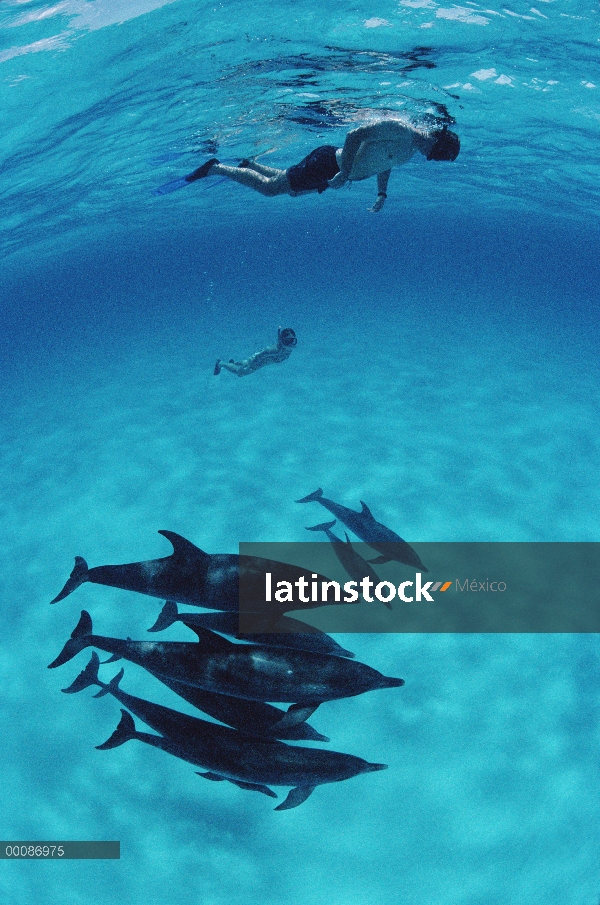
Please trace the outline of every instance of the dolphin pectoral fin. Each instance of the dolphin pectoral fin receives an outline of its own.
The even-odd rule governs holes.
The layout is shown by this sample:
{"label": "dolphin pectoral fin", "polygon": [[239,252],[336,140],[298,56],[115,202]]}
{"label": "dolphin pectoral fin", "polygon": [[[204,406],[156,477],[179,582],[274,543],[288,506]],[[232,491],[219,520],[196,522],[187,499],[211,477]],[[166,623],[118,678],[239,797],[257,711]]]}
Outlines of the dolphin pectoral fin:
{"label": "dolphin pectoral fin", "polygon": [[60,593],[50,602],[52,604],[59,602],[75,590],[75,589],[88,580],[88,567],[84,558],[77,556],[75,559],[75,564],[70,576]]}
{"label": "dolphin pectoral fin", "polygon": [[104,661],[101,661],[101,664],[104,665],[110,663],[119,661],[119,660],[123,658],[119,655],[115,653],[109,658]]}
{"label": "dolphin pectoral fin", "polygon": [[277,806],[274,810],[279,811],[295,808],[307,800],[314,790],[316,786],[312,785],[305,785],[291,789],[286,798],[281,804]]}
{"label": "dolphin pectoral fin", "polygon": [[154,625],[147,630],[150,632],[156,632],[164,630],[174,624],[178,619],[179,614],[177,605],[175,602],[167,600],[164,605]]}
{"label": "dolphin pectoral fin", "polygon": [[383,564],[392,561],[389,557],[382,555],[381,555],[377,557],[366,561],[372,564]]}
{"label": "dolphin pectoral fin", "polygon": [[137,733],[133,719],[127,710],[121,709],[122,717],[116,729],[107,741],[101,745],[95,747],[99,750],[105,750],[120,746],[127,741],[137,737]]}
{"label": "dolphin pectoral fin", "polygon": [[314,531],[326,531],[332,529],[336,523],[335,518],[333,521],[322,523],[318,525],[310,527],[306,527],[305,530]]}
{"label": "dolphin pectoral fin", "polygon": [[323,495],[323,491],[320,487],[314,492],[307,496],[296,501],[298,503],[305,503],[313,501],[318,501]]}
{"label": "dolphin pectoral fin", "polygon": [[207,567],[210,562],[211,556],[186,539],[174,532],[160,529],[159,533],[169,540],[173,547],[173,554],[176,559],[182,559],[186,561],[193,560],[202,561]]}
{"label": "dolphin pectoral fin", "polygon": [[91,645],[88,638],[92,631],[92,621],[90,615],[86,611],[82,611],[80,619],[70,638],[67,642],[58,656],[47,668],[55,668],[67,662],[75,656],[82,650]]}
{"label": "dolphin pectoral fin", "polygon": [[270,731],[277,730],[286,730],[305,722],[309,719],[319,706],[319,703],[313,705],[293,704],[289,707],[287,711],[279,721],[270,727]]}
{"label": "dolphin pectoral fin", "polygon": [[233,784],[242,789],[246,790],[257,791],[270,797],[277,798],[277,794],[268,787],[264,785],[241,781],[233,780],[228,780]]}
{"label": "dolphin pectoral fin", "polygon": [[[269,796],[277,798],[278,796],[270,789],[265,785],[264,785],[230,779],[228,781],[242,789],[260,792]],[[226,781],[228,778],[212,772],[201,773],[197,771],[197,775],[212,781]]]}

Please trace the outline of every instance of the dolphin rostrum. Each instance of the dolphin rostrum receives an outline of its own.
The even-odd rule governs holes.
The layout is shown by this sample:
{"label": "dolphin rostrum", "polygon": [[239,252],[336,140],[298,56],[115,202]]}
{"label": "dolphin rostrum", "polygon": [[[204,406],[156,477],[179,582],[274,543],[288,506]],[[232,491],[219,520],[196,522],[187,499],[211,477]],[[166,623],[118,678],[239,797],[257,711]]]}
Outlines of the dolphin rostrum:
{"label": "dolphin rostrum", "polygon": [[[119,688],[123,670],[107,684],[98,679],[98,657],[94,654],[89,664],[65,692],[77,692],[90,685],[100,685],[100,695],[111,694],[126,707],[116,730],[104,744],[97,746],[101,751],[116,747],[132,739],[138,739],[208,771],[199,775],[214,781],[227,780],[241,788],[259,792],[277,798],[270,785],[292,786],[290,793],[275,810],[294,808],[307,799],[317,785],[344,780],[363,773],[385,769],[387,765],[370,763],[352,755],[322,750],[291,746],[275,741],[252,739],[233,729],[195,718],[127,694]],[[138,732],[128,710],[161,735]]]}
{"label": "dolphin rostrum", "polygon": [[[276,604],[265,602],[265,573],[270,572],[275,583],[279,580],[294,581],[302,577],[307,570],[287,564],[258,557],[241,557],[236,554],[209,554],[174,532],[162,530],[161,534],[169,540],[173,547],[173,552],[170,556],[159,559],[119,565],[109,565],[89,568],[84,558],[77,555],[71,575],[62,590],[50,603],[58,603],[85,582],[89,582],[124,589],[189,605],[199,606],[214,610],[239,611],[239,586],[241,569],[248,600],[256,600],[256,610],[277,616]],[[301,608],[306,609],[325,605],[319,602],[305,603]],[[281,606],[288,609],[301,609],[296,603]],[[317,575],[317,579],[327,581],[326,576]]]}
{"label": "dolphin rostrum", "polygon": [[[204,628],[194,627],[200,642],[149,642],[116,639],[93,634],[90,614],[83,610],[78,624],[59,655],[48,668],[55,668],[73,658],[79,651],[92,646],[111,653],[114,659],[124,658],[139,665],[159,678],[165,676],[206,690],[255,701],[292,702],[297,706],[290,711],[306,711],[308,717],[313,712],[312,707],[325,701],[354,696],[370,690],[402,686],[405,680],[385,676],[365,664],[344,658],[263,645],[236,644]],[[286,724],[292,719],[289,711],[284,717]]]}
{"label": "dolphin rostrum", "polygon": [[367,505],[361,501],[361,511],[357,512],[324,497],[322,489],[318,488],[315,492],[297,501],[299,503],[318,502],[331,513],[365,543],[382,554],[369,562],[379,564],[395,561],[412,566],[424,572],[428,572],[414,549],[393,531],[375,520]]}
{"label": "dolphin rostrum", "polygon": [[[330,541],[338,559],[350,577],[359,584],[363,577],[368,577],[375,586],[379,583],[379,578],[369,562],[362,557],[353,547],[346,532],[345,535],[346,539],[345,543],[333,533],[332,528],[337,522],[333,521],[305,528],[310,531],[323,531]],[[391,610],[393,606],[387,601],[382,601],[387,608]]]}
{"label": "dolphin rostrum", "polygon": [[355,654],[344,649],[326,633],[300,621],[283,615],[274,623],[272,632],[247,634],[239,632],[239,617],[236,613],[226,612],[194,613],[179,613],[176,602],[166,601],[156,623],[147,631],[152,632],[162,631],[178,621],[191,628],[195,626],[203,627],[233,637],[238,640],[268,645],[353,658]]}

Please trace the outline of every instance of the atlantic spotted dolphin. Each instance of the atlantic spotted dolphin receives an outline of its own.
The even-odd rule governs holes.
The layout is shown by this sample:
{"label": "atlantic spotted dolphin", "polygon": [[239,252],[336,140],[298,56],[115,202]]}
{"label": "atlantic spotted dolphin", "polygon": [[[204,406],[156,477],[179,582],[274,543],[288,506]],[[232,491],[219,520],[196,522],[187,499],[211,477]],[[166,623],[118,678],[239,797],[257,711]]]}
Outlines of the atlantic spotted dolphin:
{"label": "atlantic spotted dolphin", "polygon": [[178,621],[190,628],[203,627],[244,641],[313,652],[348,657],[354,657],[353,653],[342,648],[335,640],[325,633],[298,620],[285,616],[280,616],[273,625],[272,632],[247,634],[239,632],[239,614],[228,612],[194,613],[179,613],[176,602],[166,601],[156,623],[147,631],[152,632],[162,631]]}
{"label": "atlantic spotted dolphin", "polygon": [[379,564],[395,561],[412,566],[424,572],[428,572],[414,549],[393,531],[375,520],[367,505],[361,501],[361,511],[357,512],[334,502],[324,497],[322,489],[320,488],[311,494],[297,501],[299,503],[318,502],[354,533],[358,537],[368,545],[383,554],[369,562]]}
{"label": "atlantic spotted dolphin", "polygon": [[[119,565],[109,565],[89,568],[84,558],[76,556],[74,569],[62,590],[50,603],[58,603],[86,581],[132,591],[189,605],[200,606],[216,610],[239,611],[240,568],[242,571],[247,601],[256,599],[256,610],[264,609],[271,614],[277,615],[276,603],[265,604],[265,574],[270,571],[274,584],[279,580],[294,582],[305,575],[305,569],[258,557],[241,557],[236,554],[220,554],[210,555],[176,533],[162,530],[161,534],[169,540],[173,547],[172,555],[159,559]],[[306,609],[325,604],[317,602],[308,602],[301,609]],[[298,605],[282,605],[286,609],[299,609]],[[317,575],[318,580],[330,580],[325,576]]]}
{"label": "atlantic spotted dolphin", "polygon": [[[386,769],[387,765],[370,763],[358,757],[337,752],[288,746],[281,742],[251,739],[232,729],[214,724],[144,700],[128,694],[118,687],[123,670],[107,685],[98,679],[98,660],[96,656],[65,693],[77,692],[90,685],[100,685],[98,697],[109,693],[126,707],[116,730],[104,744],[97,746],[100,750],[114,748],[131,739],[138,739],[202,768],[208,772],[198,774],[210,780],[227,780],[241,788],[259,792],[277,798],[270,785],[293,786],[285,801],[274,810],[294,808],[307,799],[317,785],[345,780],[362,773]],[[131,711],[161,736],[137,732],[132,717],[127,711]]]}
{"label": "atlantic spotted dolphin", "polygon": [[[325,533],[332,545],[338,559],[348,574],[358,584],[364,577],[368,577],[375,586],[379,583],[379,578],[372,567],[369,561],[365,560],[353,547],[346,532],[345,535],[346,539],[345,543],[332,532],[332,527],[336,524],[336,520],[305,528],[310,531],[321,531]],[[387,601],[382,601],[388,609],[392,609],[391,604]]]}
{"label": "atlantic spotted dolphin", "polygon": [[[207,691],[178,681],[165,676],[156,676],[162,683],[199,710],[249,736],[271,739],[277,738],[298,741],[315,741],[328,742],[329,738],[319,733],[305,721],[317,707],[306,708],[302,711],[293,711],[289,716],[282,710],[270,704],[242,699]],[[99,657],[94,651],[87,669],[79,678],[85,675],[86,679],[93,677],[98,680]],[[67,691],[81,691],[77,681]],[[102,682],[96,681],[98,685],[102,686]]]}
{"label": "atlantic spotted dolphin", "polygon": [[165,676],[206,690],[255,701],[293,702],[298,710],[315,705],[324,701],[354,696],[370,690],[402,686],[405,680],[385,676],[365,664],[339,657],[260,645],[235,644],[216,634],[200,627],[193,628],[199,639],[198,643],[176,642],[148,642],[116,639],[93,634],[90,614],[83,610],[77,626],[58,657],[50,664],[49,668],[59,667],[85,648],[92,646],[111,653],[114,659],[121,658],[134,662],[159,678]]}

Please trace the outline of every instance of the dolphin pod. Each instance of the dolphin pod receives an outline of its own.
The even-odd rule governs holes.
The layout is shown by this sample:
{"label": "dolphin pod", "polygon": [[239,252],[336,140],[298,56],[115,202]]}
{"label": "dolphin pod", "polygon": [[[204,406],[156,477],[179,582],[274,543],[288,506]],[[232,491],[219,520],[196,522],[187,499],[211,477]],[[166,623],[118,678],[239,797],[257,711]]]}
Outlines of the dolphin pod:
{"label": "dolphin pod", "polygon": [[[93,653],[90,663],[64,693],[75,693],[91,685],[101,686],[98,696],[110,694],[126,707],[116,730],[104,744],[97,746],[100,750],[116,747],[133,738],[142,741],[208,771],[199,775],[214,781],[226,780],[243,789],[257,791],[272,797],[278,797],[268,786],[292,786],[286,798],[275,810],[288,810],[303,803],[318,785],[345,780],[363,773],[386,769],[387,765],[370,763],[355,756],[332,751],[289,746],[281,742],[253,739],[233,729],[205,721],[127,694],[119,686],[123,670],[107,684],[98,678],[99,658]],[[161,735],[137,732],[130,711]]]}
{"label": "dolphin pod", "polygon": [[369,546],[381,553],[379,557],[370,560],[371,563],[382,564],[391,561],[395,561],[412,566],[424,572],[428,571],[421,561],[415,550],[398,535],[393,531],[375,520],[367,505],[361,501],[361,511],[357,512],[324,497],[322,489],[318,488],[315,492],[295,502],[299,503],[318,502],[354,533],[358,537]]}
{"label": "dolphin pod", "polygon": [[[241,557],[236,554],[209,554],[174,532],[163,530],[159,531],[173,545],[173,552],[170,556],[154,560],[118,565],[109,565],[89,568],[84,558],[77,556],[70,576],[60,593],[50,602],[54,604],[64,599],[82,584],[88,582],[128,590],[185,604],[225,611],[239,612],[239,585],[241,569],[249,598],[256,599],[256,611],[265,610],[270,614],[277,614],[273,603],[265,604],[264,595],[265,572],[271,572],[274,582],[280,580],[295,581],[304,575],[306,570],[279,562],[257,557]],[[320,602],[306,603],[303,608],[322,606]],[[317,575],[317,579],[328,581],[327,576]],[[286,609],[282,603],[281,614]]]}
{"label": "dolphin pod", "polygon": [[92,646],[111,653],[114,659],[123,658],[137,664],[156,676],[168,676],[183,683],[208,690],[256,701],[277,701],[308,705],[320,704],[325,701],[354,696],[370,690],[404,685],[403,679],[385,676],[365,664],[339,657],[261,645],[235,644],[204,628],[193,628],[199,639],[198,643],[180,642],[148,642],[116,639],[93,634],[91,616],[83,610],[80,620],[58,657],[50,664],[50,668],[59,667],[85,648]]}
{"label": "dolphin pod", "polygon": [[[367,691],[402,686],[405,680],[387,676],[351,658],[355,656],[322,631],[285,615],[285,603],[278,610],[264,600],[264,575],[271,571],[273,581],[299,579],[307,571],[268,559],[224,554],[210,555],[174,532],[161,531],[174,547],[171,555],[161,559],[89,568],[83,557],[76,557],[72,574],[52,604],[64,599],[85,581],[163,598],[166,602],[150,632],[162,631],[179,622],[197,634],[197,642],[124,640],[94,634],[91,616],[84,610],[75,629],[50,669],[66,663],[86,648],[94,647],[112,654],[110,660],[125,659],[138,665],[184,700],[219,723],[190,716],[125,693],[120,687],[123,670],[107,684],[98,677],[99,659],[95,651],[86,668],[64,692],[73,693],[95,684],[101,689],[97,697],[110,694],[125,707],[116,730],[99,749],[110,749],[135,738],[201,768],[200,776],[278,798],[270,786],[289,786],[291,790],[275,810],[289,810],[303,803],[318,785],[345,780],[360,774],[385,769],[386,765],[372,763],[350,754],[288,745],[285,741],[330,741],[307,722],[323,702],[359,695]],[[325,499],[320,490],[298,502],[318,501],[365,542],[382,554],[371,562],[401,561],[426,571],[415,551],[392,531],[377,523],[364,503],[358,513]],[[379,579],[372,568],[354,549],[347,536],[344,544],[331,530],[335,520],[307,530],[324,531],[344,568],[354,581]],[[242,576],[256,620],[253,634],[239,633],[239,585]],[[214,612],[179,613],[178,603],[202,607]],[[138,731],[131,714],[143,721],[159,735]],[[311,600],[304,608],[324,605]],[[272,702],[289,703],[286,711]],[[313,574],[314,579],[328,581],[327,577]]]}

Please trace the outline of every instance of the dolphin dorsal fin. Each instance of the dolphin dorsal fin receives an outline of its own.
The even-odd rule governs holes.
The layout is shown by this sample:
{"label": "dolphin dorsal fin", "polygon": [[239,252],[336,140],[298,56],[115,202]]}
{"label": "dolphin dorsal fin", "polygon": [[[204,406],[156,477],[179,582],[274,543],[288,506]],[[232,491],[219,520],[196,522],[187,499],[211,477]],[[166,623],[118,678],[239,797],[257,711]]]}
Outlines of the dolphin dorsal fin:
{"label": "dolphin dorsal fin", "polygon": [[374,520],[374,518],[368,506],[362,501],[360,501],[362,509],[361,508],[361,513]]}
{"label": "dolphin dorsal fin", "polygon": [[157,532],[167,538],[173,547],[173,556],[178,559],[187,560],[195,560],[200,561],[208,565],[211,558],[209,554],[197,547],[190,541],[174,532],[166,530],[161,530]]}
{"label": "dolphin dorsal fin", "polygon": [[220,635],[204,627],[193,624],[193,614],[189,623],[183,617],[179,620],[198,636],[198,642],[210,649],[217,651],[229,651],[237,646]]}

